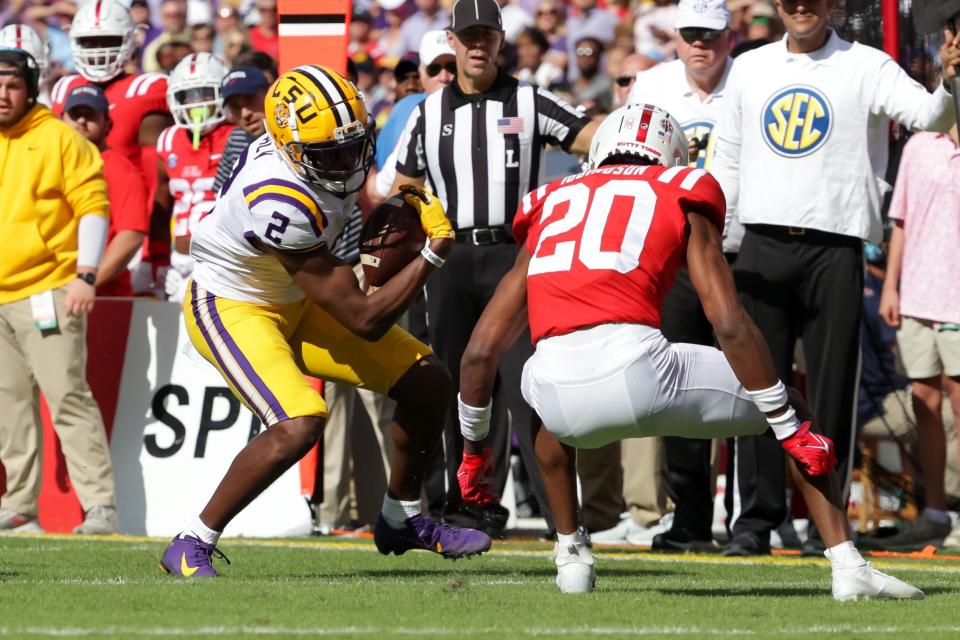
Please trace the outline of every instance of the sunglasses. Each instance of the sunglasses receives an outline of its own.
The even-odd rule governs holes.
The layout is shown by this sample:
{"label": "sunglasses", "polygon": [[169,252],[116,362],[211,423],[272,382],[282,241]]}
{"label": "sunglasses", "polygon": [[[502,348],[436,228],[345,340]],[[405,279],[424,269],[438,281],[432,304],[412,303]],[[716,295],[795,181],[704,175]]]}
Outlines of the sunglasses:
{"label": "sunglasses", "polygon": [[617,86],[625,88],[631,85],[635,80],[635,76],[626,75],[624,76],[619,76],[614,80]]}
{"label": "sunglasses", "polygon": [[687,43],[690,44],[697,41],[706,42],[704,43],[715,41],[723,32],[723,30],[718,30],[702,28],[679,28],[680,37]]}
{"label": "sunglasses", "polygon": [[429,78],[436,77],[443,69],[447,70],[452,75],[456,75],[457,69],[455,61],[450,61],[443,64],[437,63],[433,63],[426,65],[425,70]]}
{"label": "sunglasses", "polygon": [[537,16],[555,16],[558,12],[554,9],[549,9],[547,10],[538,10],[536,13]]}
{"label": "sunglasses", "polygon": [[594,55],[595,51],[592,47],[579,47],[574,51],[578,57],[589,57]]}

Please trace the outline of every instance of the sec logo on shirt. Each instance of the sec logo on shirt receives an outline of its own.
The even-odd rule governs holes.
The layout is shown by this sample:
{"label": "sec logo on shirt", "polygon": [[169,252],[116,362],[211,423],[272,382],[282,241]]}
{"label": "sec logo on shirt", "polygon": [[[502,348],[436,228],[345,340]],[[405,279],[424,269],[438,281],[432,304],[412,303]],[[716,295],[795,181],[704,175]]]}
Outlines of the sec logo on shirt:
{"label": "sec logo on shirt", "polygon": [[763,138],[774,152],[785,157],[803,157],[813,153],[822,146],[830,134],[833,122],[832,108],[824,95],[816,89],[806,86],[793,86],[780,91],[767,101],[762,112]]}

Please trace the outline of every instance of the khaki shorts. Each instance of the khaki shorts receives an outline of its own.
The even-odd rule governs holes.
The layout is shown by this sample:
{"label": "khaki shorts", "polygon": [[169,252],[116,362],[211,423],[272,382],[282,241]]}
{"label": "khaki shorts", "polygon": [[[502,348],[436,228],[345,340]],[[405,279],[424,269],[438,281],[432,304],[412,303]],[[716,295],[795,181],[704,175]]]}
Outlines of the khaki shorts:
{"label": "khaki shorts", "polygon": [[897,340],[903,364],[908,378],[918,380],[939,376],[944,373],[952,377],[960,376],[960,331],[946,331],[934,329],[932,323],[902,316],[901,325],[897,333]]}

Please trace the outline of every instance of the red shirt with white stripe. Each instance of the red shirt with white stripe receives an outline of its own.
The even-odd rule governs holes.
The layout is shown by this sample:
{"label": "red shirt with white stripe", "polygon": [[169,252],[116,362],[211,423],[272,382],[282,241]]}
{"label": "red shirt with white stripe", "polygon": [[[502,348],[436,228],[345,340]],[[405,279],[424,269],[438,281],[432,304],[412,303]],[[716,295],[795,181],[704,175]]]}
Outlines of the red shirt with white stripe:
{"label": "red shirt with white stripe", "polygon": [[525,196],[512,223],[514,235],[530,254],[527,285],[529,323],[533,341],[601,324],[614,323],[641,324],[658,328],[664,296],[671,287],[677,270],[685,263],[687,213],[695,211],[711,219],[722,233],[725,214],[725,200],[719,185],[709,173],[697,168],[630,165],[614,165],[559,179]]}
{"label": "red shirt with white stripe", "polygon": [[[167,76],[158,72],[132,75],[122,75],[101,87],[110,106],[110,115],[112,127],[107,137],[107,146],[120,152],[138,167],[142,167],[139,139],[140,126],[145,116],[154,113],[169,113],[166,97],[167,87]],[[54,86],[51,95],[51,108],[57,117],[61,117],[67,97],[73,88],[95,84],[78,75],[71,75],[60,79]]]}
{"label": "red shirt with white stripe", "polygon": [[174,237],[190,236],[195,225],[214,208],[216,193],[213,188],[219,162],[230,134],[235,129],[234,125],[223,123],[201,137],[198,148],[194,149],[192,132],[181,127],[169,127],[160,134],[157,144],[157,152],[169,179],[169,187],[173,200]]}

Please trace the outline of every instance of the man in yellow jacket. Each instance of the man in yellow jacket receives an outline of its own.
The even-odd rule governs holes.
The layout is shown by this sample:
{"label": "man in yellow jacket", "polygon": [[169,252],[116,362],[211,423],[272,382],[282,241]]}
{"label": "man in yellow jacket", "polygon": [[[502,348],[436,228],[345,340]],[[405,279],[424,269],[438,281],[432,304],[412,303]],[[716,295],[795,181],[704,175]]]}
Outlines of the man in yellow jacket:
{"label": "man in yellow jacket", "polygon": [[117,531],[114,483],[107,439],[100,411],[86,381],[86,315],[93,309],[95,279],[107,232],[109,208],[100,155],[95,147],[37,102],[39,70],[33,57],[20,49],[0,49],[0,268],[0,459],[6,471],[6,491],[0,498],[0,530],[39,531],[37,512],[41,481],[42,454],[38,389],[44,393],[66,459],[69,475],[85,513],[84,522],[74,530],[79,533],[108,533]]}

